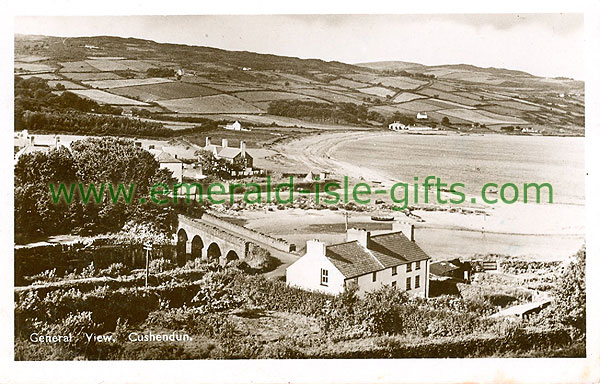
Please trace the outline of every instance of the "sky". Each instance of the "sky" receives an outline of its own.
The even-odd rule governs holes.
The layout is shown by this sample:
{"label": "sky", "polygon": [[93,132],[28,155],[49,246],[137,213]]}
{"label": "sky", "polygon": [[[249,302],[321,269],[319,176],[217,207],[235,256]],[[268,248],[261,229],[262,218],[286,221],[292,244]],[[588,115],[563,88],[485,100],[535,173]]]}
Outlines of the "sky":
{"label": "sky", "polygon": [[165,16],[15,17],[15,33],[60,36],[90,36],[107,35],[148,39],[160,42],[177,43],[308,58],[315,58],[353,63],[400,60],[430,65],[445,64],[465,64],[521,70],[540,76],[566,76],[584,81],[584,22],[582,14],[445,14],[423,15],[309,15]]}

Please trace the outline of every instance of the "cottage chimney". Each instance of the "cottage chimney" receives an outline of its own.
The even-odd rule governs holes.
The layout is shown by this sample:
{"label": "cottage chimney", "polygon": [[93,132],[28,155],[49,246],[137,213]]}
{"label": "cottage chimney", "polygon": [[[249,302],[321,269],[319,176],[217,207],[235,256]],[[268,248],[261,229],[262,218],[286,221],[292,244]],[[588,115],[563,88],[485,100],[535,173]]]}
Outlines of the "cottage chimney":
{"label": "cottage chimney", "polygon": [[29,143],[30,145],[34,145],[34,142],[35,136],[30,136],[29,139]]}
{"label": "cottage chimney", "polygon": [[205,143],[205,147],[209,147],[211,144],[211,138],[207,136],[205,140],[206,140]]}
{"label": "cottage chimney", "polygon": [[401,222],[394,222],[392,226],[392,230],[395,232],[401,231],[409,240],[414,242],[415,238],[414,233],[415,233],[415,229],[413,224],[409,222],[399,221]]}
{"label": "cottage chimney", "polygon": [[240,148],[242,156],[243,157],[245,157],[246,151],[246,145],[245,141],[240,141]]}
{"label": "cottage chimney", "polygon": [[365,229],[353,228],[351,228],[347,230],[346,241],[349,242],[354,241],[358,241],[362,246],[367,247],[368,242],[370,238],[371,233]]}
{"label": "cottage chimney", "polygon": [[226,139],[222,139],[222,148],[227,148],[228,146],[228,140]]}
{"label": "cottage chimney", "polygon": [[314,239],[315,240],[311,240],[307,241],[306,246],[306,254],[310,255],[314,255],[325,256],[326,250],[325,244],[318,240]]}
{"label": "cottage chimney", "polygon": [[58,149],[59,148],[61,143],[60,141],[60,137],[58,136],[56,136],[55,139],[55,147]]}

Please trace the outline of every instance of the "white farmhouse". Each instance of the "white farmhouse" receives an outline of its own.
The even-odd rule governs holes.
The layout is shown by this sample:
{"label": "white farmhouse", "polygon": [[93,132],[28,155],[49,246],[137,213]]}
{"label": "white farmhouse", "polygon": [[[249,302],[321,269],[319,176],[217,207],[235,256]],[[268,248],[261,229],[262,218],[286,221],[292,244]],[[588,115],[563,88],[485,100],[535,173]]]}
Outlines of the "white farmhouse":
{"label": "white farmhouse", "polygon": [[428,119],[427,112],[418,112],[417,115],[417,119],[420,120],[426,120]]}
{"label": "white farmhouse", "polygon": [[394,122],[390,124],[389,123],[388,127],[390,130],[397,131],[407,130],[408,128],[408,126],[398,122]]}
{"label": "white farmhouse", "polygon": [[405,232],[409,234],[409,239],[402,231],[373,235],[368,231],[360,229],[348,229],[346,242],[328,246],[317,240],[307,241],[306,254],[286,269],[286,281],[289,286],[331,294],[343,293],[347,287],[357,286],[359,296],[387,285],[406,291],[411,295],[427,297],[429,293],[429,269],[430,257],[414,242],[414,227],[405,223]]}
{"label": "white farmhouse", "polygon": [[236,131],[241,131],[242,129],[241,123],[238,121],[236,121],[233,123],[225,125],[224,129]]}
{"label": "white farmhouse", "polygon": [[166,169],[172,172],[174,178],[180,183],[182,182],[183,178],[183,162],[170,154],[166,152],[160,152],[156,157],[159,164],[159,168]]}

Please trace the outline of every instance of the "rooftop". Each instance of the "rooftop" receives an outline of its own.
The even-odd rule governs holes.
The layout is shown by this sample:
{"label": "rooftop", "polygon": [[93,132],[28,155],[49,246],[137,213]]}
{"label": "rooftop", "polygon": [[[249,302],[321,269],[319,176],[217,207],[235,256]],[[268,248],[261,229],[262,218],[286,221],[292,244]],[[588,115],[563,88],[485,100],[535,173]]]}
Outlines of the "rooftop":
{"label": "rooftop", "polygon": [[426,260],[430,258],[415,242],[411,241],[401,232],[392,232],[369,237],[366,248],[357,241],[351,241],[326,247],[326,256],[346,278],[352,278],[396,266],[416,261]]}

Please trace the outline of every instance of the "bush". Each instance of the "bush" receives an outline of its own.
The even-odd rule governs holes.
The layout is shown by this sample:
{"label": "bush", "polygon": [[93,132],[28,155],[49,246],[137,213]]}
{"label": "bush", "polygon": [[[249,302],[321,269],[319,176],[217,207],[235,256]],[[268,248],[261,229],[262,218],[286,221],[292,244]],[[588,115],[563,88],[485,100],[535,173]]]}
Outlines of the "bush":
{"label": "bush", "polygon": [[100,270],[99,272],[99,276],[104,276],[113,277],[113,278],[121,276],[126,275],[130,272],[130,268],[126,266],[122,263],[112,263],[108,268]]}
{"label": "bush", "polygon": [[177,267],[176,266],[171,260],[163,258],[158,258],[156,259],[152,259],[149,264],[149,271],[152,273],[159,273],[175,269]]}

